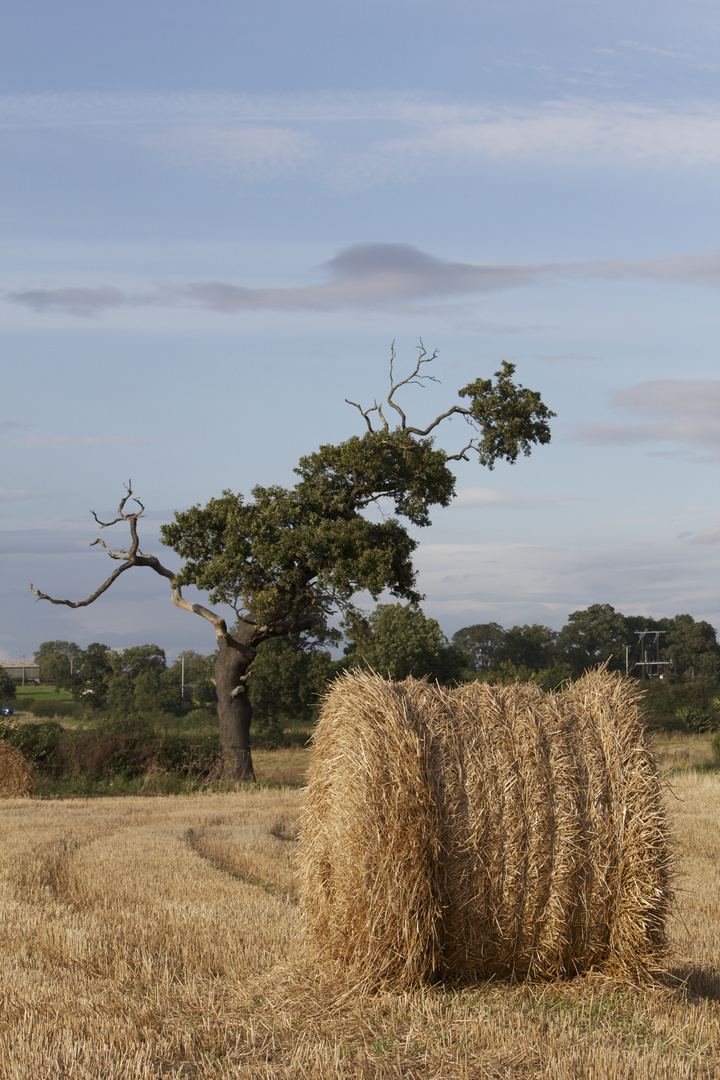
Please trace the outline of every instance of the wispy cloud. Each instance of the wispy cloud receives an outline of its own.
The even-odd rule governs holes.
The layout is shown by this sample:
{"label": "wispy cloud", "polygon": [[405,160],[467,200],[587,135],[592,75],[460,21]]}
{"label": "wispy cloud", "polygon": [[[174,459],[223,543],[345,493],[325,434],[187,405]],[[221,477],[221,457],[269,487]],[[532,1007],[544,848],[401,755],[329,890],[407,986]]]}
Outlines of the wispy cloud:
{"label": "wispy cloud", "polygon": [[180,165],[214,173],[224,173],[250,177],[281,174],[311,157],[315,148],[315,140],[305,132],[283,127],[240,125],[217,125],[212,127],[198,126],[171,127],[146,139],[146,145]]}
{"label": "wispy cloud", "polygon": [[17,489],[4,487],[0,487],[0,501],[13,501],[40,498],[46,497],[48,493],[46,492],[28,489]]}
{"label": "wispy cloud", "polygon": [[578,428],[577,439],[595,445],[618,445],[665,441],[676,442],[700,451],[708,458],[714,460],[720,458],[720,380],[710,379],[653,380],[614,392],[611,397],[611,406],[645,418],[639,422],[617,423],[587,423]]}
{"label": "wispy cloud", "polygon": [[597,161],[694,167],[720,163],[720,110],[713,106],[702,106],[692,111],[676,111],[624,103],[602,104],[579,100],[549,102],[536,109],[474,111],[455,108],[436,109],[434,117],[416,125],[417,130],[376,147],[379,168],[383,158],[388,164],[396,158],[432,161],[483,161],[493,163],[512,163],[548,161],[574,163]]}
{"label": "wispy cloud", "polygon": [[95,448],[105,446],[139,446],[152,444],[162,441],[156,437],[110,436],[90,436],[48,435],[28,435],[17,438],[9,438],[4,441],[4,445],[27,450],[89,448]]}
{"label": "wispy cloud", "polygon": [[694,544],[720,544],[720,526],[716,526],[702,531],[695,534],[690,538],[690,542]]}
{"label": "wispy cloud", "polygon": [[122,307],[195,307],[228,314],[251,311],[328,312],[356,309],[403,309],[415,303],[441,300],[453,296],[474,296],[502,289],[530,286],[552,279],[594,277],[616,280],[629,278],[708,285],[720,284],[720,250],[644,260],[567,264],[484,264],[444,260],[408,244],[374,242],[351,245],[318,269],[328,280],[314,284],[289,287],[245,287],[226,282],[200,282],[161,288],[145,293],[131,293],[112,286],[40,288],[25,289],[6,293],[4,298],[38,313],[55,312],[87,316]]}
{"label": "wispy cloud", "polygon": [[451,506],[462,508],[485,507],[497,506],[527,509],[529,505],[547,504],[559,501],[559,497],[552,495],[539,495],[502,491],[487,487],[459,488]]}
{"label": "wispy cloud", "polygon": [[[512,106],[414,93],[330,93],[265,95],[199,94],[49,94],[0,97],[0,127],[8,130],[61,129],[134,145],[178,165],[263,174],[297,168],[300,161],[314,162],[310,175],[323,184],[408,183],[414,174],[400,166],[429,167],[479,163],[573,162],[583,167],[600,162],[619,165],[646,163],[655,166],[693,168],[720,164],[720,106],[714,101],[670,107],[621,101],[600,102],[583,97]],[[633,46],[651,51],[653,46]]]}
{"label": "wispy cloud", "polygon": [[540,355],[540,359],[552,364],[563,363],[576,363],[580,362],[603,363],[607,362],[600,357],[583,353],[572,352],[568,353]]}
{"label": "wispy cloud", "polygon": [[638,613],[660,617],[691,609],[696,618],[707,618],[716,626],[720,618],[716,593],[708,589],[708,582],[716,572],[716,553],[711,547],[678,542],[647,542],[643,544],[593,544],[550,546],[522,543],[486,544],[420,544],[416,560],[420,586],[427,598],[424,609],[446,625],[494,620],[508,627],[518,622],[538,621],[560,628],[569,613],[586,607],[601,598],[626,614]]}

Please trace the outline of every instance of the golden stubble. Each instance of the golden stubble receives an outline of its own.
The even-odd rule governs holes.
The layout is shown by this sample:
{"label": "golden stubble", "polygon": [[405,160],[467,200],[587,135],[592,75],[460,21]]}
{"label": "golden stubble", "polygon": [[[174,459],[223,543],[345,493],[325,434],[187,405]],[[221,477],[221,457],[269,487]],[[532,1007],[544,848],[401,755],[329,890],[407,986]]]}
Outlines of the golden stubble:
{"label": "golden stubble", "polygon": [[260,789],[221,795],[55,801],[4,800],[0,807],[0,1074],[3,1080],[143,1080],[150,1077],[341,1078],[589,1078],[656,1080],[720,1076],[720,835],[720,776],[690,773],[677,779],[665,798],[679,856],[676,906],[670,922],[672,977],[652,985],[637,986],[598,976],[522,984],[490,982],[460,988],[445,984],[397,993],[364,994],[352,983],[303,965],[296,949],[302,924],[295,894],[296,823],[304,797],[301,791]]}

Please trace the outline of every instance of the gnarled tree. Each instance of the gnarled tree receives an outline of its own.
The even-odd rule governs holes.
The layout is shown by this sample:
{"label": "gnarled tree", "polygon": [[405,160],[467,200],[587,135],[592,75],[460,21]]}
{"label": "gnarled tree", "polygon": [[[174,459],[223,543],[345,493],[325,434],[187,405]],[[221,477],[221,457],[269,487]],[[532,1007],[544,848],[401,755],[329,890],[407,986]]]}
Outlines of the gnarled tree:
{"label": "gnarled tree", "polygon": [[[432,379],[424,367],[436,359],[421,344],[415,368],[405,379],[395,381],[393,348],[390,367],[390,390],[384,402],[366,409],[354,402],[368,430],[337,445],[325,445],[299,461],[295,487],[254,487],[251,501],[229,491],[203,505],[176,513],[173,523],[161,527],[162,541],[185,560],[179,574],[166,568],[157,557],[140,551],[137,523],[145,508],[127,509],[132,493],[129,484],[114,521],[95,521],[103,529],[125,521],[129,525],[131,542],[127,549],[111,549],[100,539],[96,540],[119,565],[95,592],[83,601],[57,600],[31,587],[39,598],[72,607],[86,607],[106,591],[120,575],[132,567],[148,567],[169,580],[173,603],[208,620],[214,626],[218,648],[215,672],[224,773],[229,778],[253,777],[250,741],[251,706],[246,684],[259,643],[278,636],[305,633],[321,639],[329,634],[331,616],[353,614],[353,596],[365,589],[376,599],[385,590],[404,600],[419,602],[412,556],[416,543],[398,517],[416,526],[429,526],[431,506],[447,506],[454,496],[455,480],[448,463],[475,457],[490,470],[498,459],[514,463],[520,454],[529,455],[533,445],[550,442],[549,420],[553,415],[538,394],[513,383],[514,365],[505,362],[492,380],[477,379],[458,392],[468,405],[454,405],[422,429],[410,425],[395,396],[405,387]],[[468,440],[453,454],[434,445],[433,431],[452,416],[461,416],[471,428]],[[209,592],[211,604],[230,605],[238,618],[231,631],[218,611],[183,599],[182,586],[191,584]],[[380,500],[390,500],[397,516],[378,521],[367,519],[365,511]]]}

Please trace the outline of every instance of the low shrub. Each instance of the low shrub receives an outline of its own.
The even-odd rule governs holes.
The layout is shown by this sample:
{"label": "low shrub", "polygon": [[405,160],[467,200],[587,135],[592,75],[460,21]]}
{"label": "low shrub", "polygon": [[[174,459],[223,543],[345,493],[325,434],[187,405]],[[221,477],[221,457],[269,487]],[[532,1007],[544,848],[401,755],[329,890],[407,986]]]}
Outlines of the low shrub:
{"label": "low shrub", "polygon": [[15,716],[0,721],[0,738],[19,749],[44,777],[55,779],[65,778],[72,779],[108,780],[113,777],[129,780],[144,775],[150,767],[187,776],[207,776],[216,766],[220,753],[218,733],[175,732],[156,733],[149,717],[136,716],[127,718],[105,717],[92,729],[71,731],[52,721],[19,725]]}
{"label": "low shrub", "polygon": [[[717,683],[711,680],[697,679],[695,683],[675,682],[668,679],[637,680],[642,694],[642,710],[646,723],[655,730],[695,732],[711,728],[715,722],[713,718],[717,711],[712,703],[717,695]],[[708,726],[700,728],[686,726],[689,720],[691,724],[702,723],[701,716],[707,718]]]}
{"label": "low shrub", "polygon": [[685,705],[677,709],[675,715],[683,731],[694,734],[701,734],[710,730],[714,725],[712,719],[702,707],[695,705]]}
{"label": "low shrub", "polygon": [[58,698],[44,697],[46,698],[36,698],[20,699],[18,704],[24,711],[32,713],[35,717],[77,719],[83,716],[87,709],[80,703],[68,701]]}
{"label": "low shrub", "polygon": [[54,761],[63,733],[62,726],[52,721],[47,721],[39,723],[19,724],[4,724],[1,735],[9,744],[20,750],[24,757],[40,769],[52,771]]}

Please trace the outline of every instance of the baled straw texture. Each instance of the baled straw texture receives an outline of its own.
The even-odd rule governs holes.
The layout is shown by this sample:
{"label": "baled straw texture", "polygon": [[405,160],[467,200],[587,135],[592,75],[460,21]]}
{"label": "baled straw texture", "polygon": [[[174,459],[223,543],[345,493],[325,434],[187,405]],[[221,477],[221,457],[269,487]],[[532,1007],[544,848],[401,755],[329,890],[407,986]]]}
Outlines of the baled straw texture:
{"label": "baled straw texture", "polygon": [[534,685],[497,686],[475,683],[450,690],[412,679],[397,683],[356,671],[337,681],[325,700],[315,736],[301,835],[300,873],[306,944],[319,964],[349,968],[361,981],[406,986],[436,977],[464,980],[494,976],[551,978],[595,969],[634,979],[657,967],[665,944],[664,926],[669,900],[670,852],[657,772],[639,720],[637,698],[629,683],[602,671],[590,673],[562,694],[547,694]]}
{"label": "baled straw texture", "polygon": [[0,797],[20,797],[31,796],[35,789],[34,779],[31,766],[24,756],[21,751],[4,741],[0,739]]}

